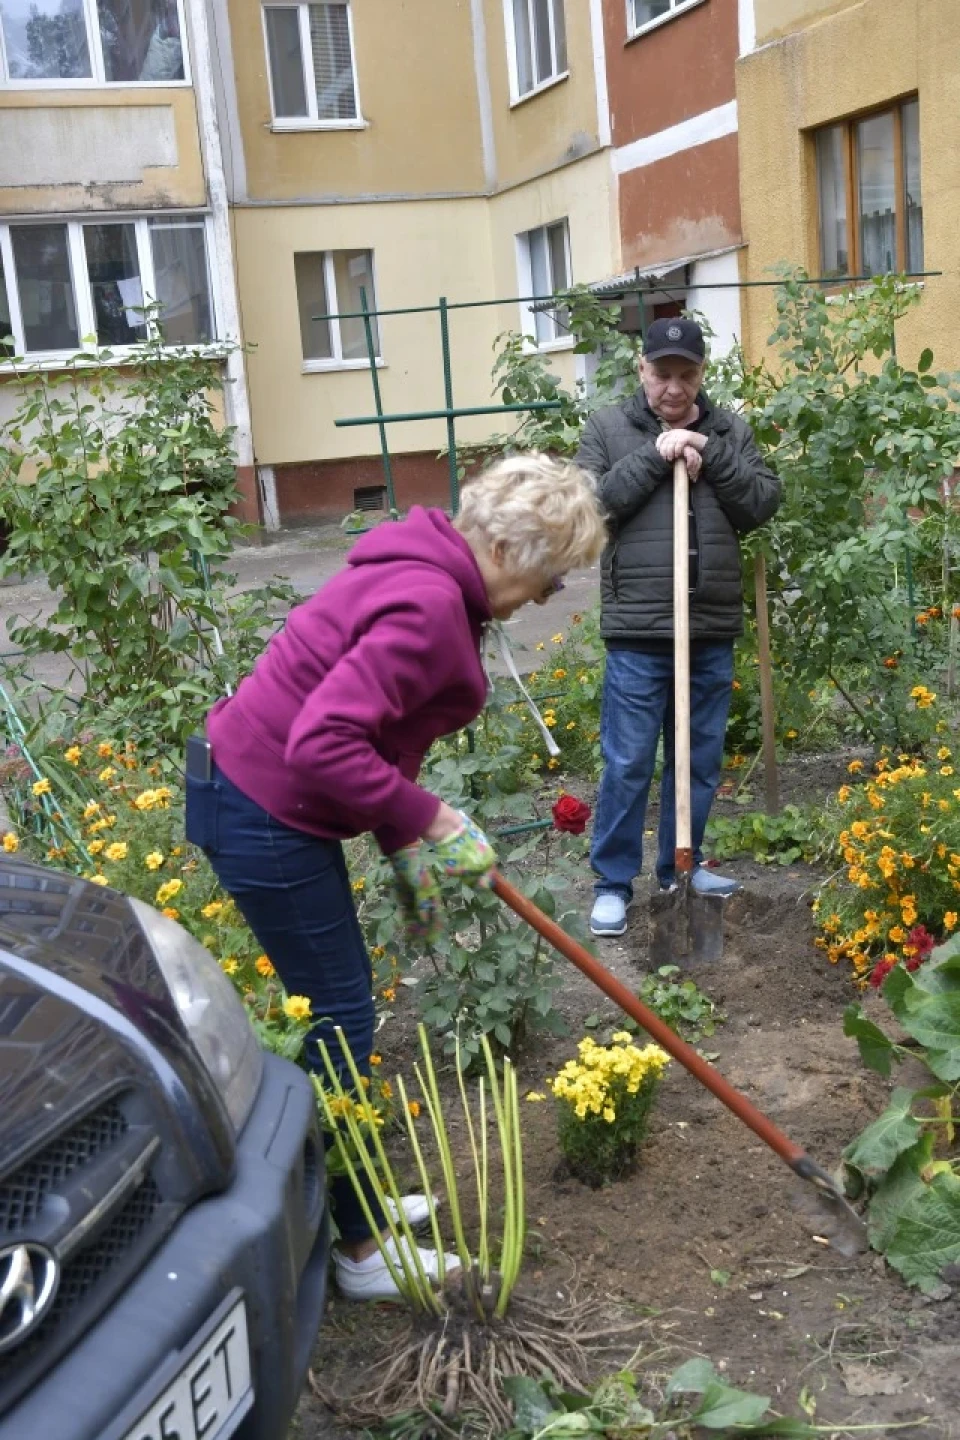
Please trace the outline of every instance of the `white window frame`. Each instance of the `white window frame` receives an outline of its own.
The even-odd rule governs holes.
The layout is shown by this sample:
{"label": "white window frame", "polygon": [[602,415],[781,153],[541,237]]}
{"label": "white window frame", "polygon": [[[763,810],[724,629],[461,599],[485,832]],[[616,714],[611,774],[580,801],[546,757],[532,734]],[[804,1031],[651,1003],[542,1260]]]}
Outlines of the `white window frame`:
{"label": "white window frame", "polygon": [[[558,69],[546,79],[521,92],[519,86],[519,70],[513,0],[503,0],[504,22],[506,38],[510,100],[511,108],[522,104],[567,79],[569,75],[569,62],[563,70]],[[565,0],[549,0],[548,10],[550,29],[550,45],[553,64],[557,63],[556,40],[556,6],[565,4]],[[531,38],[534,32],[532,0],[526,0],[528,11],[528,26]],[[533,59],[531,55],[531,71]]]}
{"label": "white window frame", "polygon": [[148,90],[191,87],[192,81],[185,9],[185,0],[176,0],[183,62],[184,78],[179,80],[141,81],[134,80],[110,81],[105,78],[105,67],[96,0],[82,0],[82,4],[92,73],[90,77],[72,78],[9,78],[4,31],[0,22],[0,88],[13,90],[88,89],[96,88],[119,89],[132,88]]}
{"label": "white window frame", "polygon": [[[330,120],[319,117],[316,79],[312,63],[312,47],[309,25],[309,6],[312,0],[266,0],[261,6],[261,19],[271,115],[271,130],[279,132],[322,130],[350,130],[367,128],[368,122],[364,119],[360,93],[353,20],[353,8],[351,0],[346,1],[352,72],[357,114],[355,118]],[[298,13],[301,64],[308,109],[307,117],[277,117],[274,97],[269,40],[266,19],[266,10],[275,8],[296,9]]]}
{"label": "white window frame", "polygon": [[[554,329],[554,339],[538,341],[536,329],[536,312],[533,304],[526,298],[533,296],[533,273],[529,236],[539,230],[545,231],[553,225],[562,223],[564,228],[564,245],[568,287],[573,284],[569,217],[562,216],[517,234],[515,238],[517,261],[517,270],[521,301],[520,308],[522,332],[526,349],[543,353],[569,349],[575,344],[574,335],[567,333],[557,333],[556,322],[552,314],[550,318]],[[548,245],[546,253],[550,265],[550,253]],[[554,278],[551,272],[550,280],[552,289]]]}
{"label": "white window frame", "polygon": [[671,9],[662,15],[639,26],[634,22],[636,14],[634,0],[626,0],[627,35],[628,41],[646,34],[704,3],[706,0],[670,0]]}
{"label": "white window frame", "polygon": [[[136,346],[112,345],[100,347],[96,337],[96,314],[88,272],[83,230],[85,224],[134,223],[142,294],[146,305],[152,302],[156,285],[150,236],[151,224],[174,226],[179,222],[204,225],[207,277],[214,334],[213,341],[187,346],[170,346],[200,354],[217,354],[222,350],[220,312],[215,281],[215,268],[211,262],[214,235],[211,215],[200,212],[153,212],[140,215],[103,213],[87,214],[82,218],[55,214],[24,217],[0,223],[0,247],[14,344],[12,352],[0,345],[0,373],[9,372],[16,362],[16,368],[57,368],[69,365],[75,356],[83,354],[96,355],[99,349],[107,350],[119,362],[135,352]],[[71,350],[26,351],[18,279],[15,269],[11,229],[30,224],[66,225],[67,246],[80,344]]]}
{"label": "white window frame", "polygon": [[[356,246],[342,246],[329,250],[296,253],[320,253],[323,258],[323,273],[328,306],[334,299],[329,321],[332,356],[327,358],[322,357],[308,358],[301,356],[303,373],[313,373],[348,370],[369,369],[369,360],[366,356],[358,359],[344,357],[339,319],[340,301],[337,295],[334,262],[334,255],[341,250],[366,250],[370,257],[370,264],[373,286],[371,313],[377,310],[378,282],[376,268],[376,254],[372,247]],[[384,368],[381,324],[377,318],[376,327],[377,352],[375,358],[376,369]],[[298,313],[299,318],[299,297],[297,297]]]}

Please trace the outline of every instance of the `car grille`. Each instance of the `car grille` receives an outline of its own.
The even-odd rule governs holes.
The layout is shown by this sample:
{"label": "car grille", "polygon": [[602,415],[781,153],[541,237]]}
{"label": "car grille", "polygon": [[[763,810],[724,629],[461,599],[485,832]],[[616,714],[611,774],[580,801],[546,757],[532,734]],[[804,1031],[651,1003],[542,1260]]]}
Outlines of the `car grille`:
{"label": "car grille", "polygon": [[[115,1209],[63,1259],[57,1295],[47,1316],[23,1342],[0,1356],[0,1413],[9,1408],[68,1350],[138,1272],[176,1220],[182,1206],[166,1201],[148,1169],[140,1180],[117,1199]],[[99,1198],[96,1185],[97,1166],[118,1143],[136,1143],[122,1108],[122,1097],[115,1097],[79,1120],[0,1183],[0,1240],[43,1239],[43,1209],[46,1198],[56,1196],[64,1182],[86,1170],[95,1202]]]}
{"label": "car grille", "polygon": [[26,1163],[0,1186],[0,1230],[19,1232],[36,1217],[48,1196],[66,1178],[112,1145],[125,1134],[128,1128],[126,1119],[115,1101],[111,1101],[80,1121],[66,1134],[56,1139]]}

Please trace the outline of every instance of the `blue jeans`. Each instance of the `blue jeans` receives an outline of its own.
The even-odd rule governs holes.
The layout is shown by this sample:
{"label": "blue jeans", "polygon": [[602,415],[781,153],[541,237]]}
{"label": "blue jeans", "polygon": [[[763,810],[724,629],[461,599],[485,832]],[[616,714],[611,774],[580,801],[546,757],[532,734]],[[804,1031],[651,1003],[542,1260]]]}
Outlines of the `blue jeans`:
{"label": "blue jeans", "polygon": [[[596,805],[590,863],[597,876],[596,893],[617,893],[629,900],[642,863],[644,820],[660,734],[664,744],[656,873],[662,885],[674,878],[676,838],[674,759],[673,655],[611,650],[607,654],[601,716],[601,745],[604,767]],[[709,812],[720,778],[734,667],[733,641],[697,642],[691,648],[691,788],[692,836],[695,864],[702,861],[702,842]]]}
{"label": "blue jeans", "polygon": [[[338,842],[314,837],[275,820],[215,767],[208,783],[187,778],[186,831],[188,840],[202,848],[225,890],[231,895],[289,994],[307,995],[317,1021],[308,1038],[306,1053],[308,1066],[327,1078],[317,1042],[322,1038],[347,1089],[351,1084],[346,1064],[333,1030],[337,1024],[343,1031],[361,1075],[369,1075],[375,1020],[371,966],[356,913],[342,847]],[[336,1176],[330,1181],[331,1207],[342,1238],[350,1242],[369,1238],[370,1230],[348,1176]],[[364,1186],[375,1219],[383,1218],[378,1203]]]}

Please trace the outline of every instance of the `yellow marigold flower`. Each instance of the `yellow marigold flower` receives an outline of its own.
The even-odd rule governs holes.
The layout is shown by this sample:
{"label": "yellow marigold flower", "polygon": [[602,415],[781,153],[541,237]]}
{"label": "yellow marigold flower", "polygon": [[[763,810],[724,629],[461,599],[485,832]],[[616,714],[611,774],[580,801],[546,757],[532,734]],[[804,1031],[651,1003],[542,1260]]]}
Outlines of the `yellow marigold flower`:
{"label": "yellow marigold flower", "polygon": [[114,758],[115,753],[112,744],[104,742],[99,744],[97,748],[98,757],[105,759],[109,759]]}
{"label": "yellow marigold flower", "polygon": [[64,753],[64,757],[68,763],[74,766],[78,765],[81,758],[81,748],[75,745],[68,748]]}
{"label": "yellow marigold flower", "polygon": [[128,847],[126,842],[113,842],[105,849],[105,859],[112,861],[120,861],[126,858],[128,853]]}
{"label": "yellow marigold flower", "polygon": [[381,1096],[386,1099],[392,1098],[393,1093],[393,1088],[391,1083],[388,1079],[381,1082],[380,1089]]}
{"label": "yellow marigold flower", "polygon": [[947,911],[943,917],[943,924],[945,929],[950,930],[954,929],[958,922],[958,913],[953,911]]}
{"label": "yellow marigold flower", "polygon": [[536,1103],[545,1101],[547,1097],[544,1093],[537,1091],[531,1091],[526,1094],[525,1099],[527,1102]]}
{"label": "yellow marigold flower", "polygon": [[554,635],[551,638],[553,644],[558,644],[562,643],[564,636],[563,638],[563,633],[559,632]]}
{"label": "yellow marigold flower", "polygon": [[381,993],[383,999],[389,1003],[392,1003],[396,998],[396,990],[391,986],[390,986],[383,989]]}
{"label": "yellow marigold flower", "polygon": [[260,975],[266,978],[273,976],[276,972],[272,963],[266,954],[262,954],[255,960],[255,968]]}
{"label": "yellow marigold flower", "polygon": [[854,774],[861,772],[863,769],[863,760],[855,759],[848,764],[847,768],[849,773]]}
{"label": "yellow marigold flower", "polygon": [[173,920],[178,920],[180,917],[180,912],[174,907],[164,907],[161,912],[166,917]]}
{"label": "yellow marigold flower", "polygon": [[857,838],[863,838],[869,834],[869,827],[866,822],[860,821],[856,821],[851,826],[851,834]]}
{"label": "yellow marigold flower", "polygon": [[219,915],[225,907],[222,901],[213,901],[201,908],[201,913],[204,918],[212,919]]}
{"label": "yellow marigold flower", "polygon": [[938,802],[938,807],[941,812],[948,812],[950,808],[950,802],[944,799],[940,799]]}
{"label": "yellow marigold flower", "polygon": [[545,648],[545,642],[538,642],[535,647],[536,651],[543,651]]}
{"label": "yellow marigold flower", "polygon": [[576,728],[576,721],[569,721],[565,727],[568,732]]}
{"label": "yellow marigold flower", "polygon": [[8,831],[3,834],[2,841],[3,850],[7,853],[14,853],[19,850],[20,846],[19,839],[13,831]]}
{"label": "yellow marigold flower", "polygon": [[102,838],[98,838],[88,842],[87,848],[91,854],[99,854],[104,848],[106,843]]}
{"label": "yellow marigold flower", "polygon": [[945,764],[940,767],[940,775],[947,777],[953,775],[954,769],[951,765]]}
{"label": "yellow marigold flower", "polygon": [[238,962],[235,957],[226,957],[220,961],[221,967],[225,974],[232,975],[236,973],[239,967]]}
{"label": "yellow marigold flower", "polygon": [[174,857],[179,857],[182,853],[183,846],[176,846],[172,848],[171,853]]}
{"label": "yellow marigold flower", "polygon": [[161,906],[178,894],[183,887],[183,881],[178,878],[173,878],[161,885],[156,892],[155,903]]}
{"label": "yellow marigold flower", "polygon": [[352,883],[352,888],[355,893],[361,893],[365,888],[366,879],[362,877]]}
{"label": "yellow marigold flower", "polygon": [[109,766],[107,766],[99,773],[98,778],[101,782],[107,783],[114,778],[117,773],[116,768]]}
{"label": "yellow marigold flower", "polygon": [[40,796],[49,793],[51,789],[51,784],[48,778],[44,777],[32,784],[32,793],[36,796]]}
{"label": "yellow marigold flower", "polygon": [[385,953],[385,947],[382,945],[376,945],[371,948],[371,956],[375,959],[380,959],[384,957]]}
{"label": "yellow marigold flower", "polygon": [[311,1017],[311,1003],[308,997],[300,995],[291,995],[283,1003],[284,1015],[293,1020],[305,1021]]}
{"label": "yellow marigold flower", "polygon": [[96,816],[100,810],[99,802],[91,801],[86,806],[83,812],[83,820],[89,820]]}
{"label": "yellow marigold flower", "polygon": [[551,757],[546,767],[550,770],[554,770],[559,768],[560,763],[559,759],[555,757]]}
{"label": "yellow marigold flower", "polygon": [[792,728],[785,731],[785,739],[792,740],[798,738],[798,731]]}
{"label": "yellow marigold flower", "polygon": [[602,1115],[603,1119],[608,1123],[614,1123],[616,1116],[614,1106],[608,1105],[603,1108]]}
{"label": "yellow marigold flower", "polygon": [[544,711],[543,718],[545,725],[549,728],[553,728],[556,724],[556,717],[553,711]]}
{"label": "yellow marigold flower", "polygon": [[408,1101],[407,1108],[411,1116],[415,1119],[420,1115],[421,1111],[420,1103],[416,1099]]}
{"label": "yellow marigold flower", "polygon": [[534,753],[530,757],[530,763],[533,765],[540,765],[540,759],[539,755]]}
{"label": "yellow marigold flower", "polygon": [[837,793],[837,799],[842,804],[846,803],[850,796],[851,792],[850,787],[844,785],[840,787]]}
{"label": "yellow marigold flower", "polygon": [[144,863],[149,870],[154,871],[158,869],[164,862],[164,857],[162,852],[154,851],[149,853],[145,856]]}
{"label": "yellow marigold flower", "polygon": [[951,758],[952,751],[947,746],[941,746],[937,751],[937,758],[941,761],[945,761]]}
{"label": "yellow marigold flower", "polygon": [[382,1056],[378,1053],[372,1053],[368,1062],[375,1067],[382,1064]]}
{"label": "yellow marigold flower", "polygon": [[560,667],[553,671],[553,678],[557,680],[562,680],[566,678],[567,672],[564,668]]}
{"label": "yellow marigold flower", "polygon": [[106,886],[108,883],[106,876],[100,874],[90,876],[91,883],[93,883],[102,886]]}

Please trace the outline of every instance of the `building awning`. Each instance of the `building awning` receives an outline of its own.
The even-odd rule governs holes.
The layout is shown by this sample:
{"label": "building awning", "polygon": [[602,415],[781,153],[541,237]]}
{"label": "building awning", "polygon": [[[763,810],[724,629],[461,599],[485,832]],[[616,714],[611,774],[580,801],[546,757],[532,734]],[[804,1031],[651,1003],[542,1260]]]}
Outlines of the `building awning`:
{"label": "building awning", "polygon": [[737,252],[744,246],[735,245],[678,258],[660,261],[645,267],[637,267],[606,280],[591,283],[588,288],[600,298],[616,298],[643,290],[663,288],[657,284],[671,276],[678,275],[671,283],[671,288],[685,287],[689,286],[689,277],[684,273],[691,264]]}

